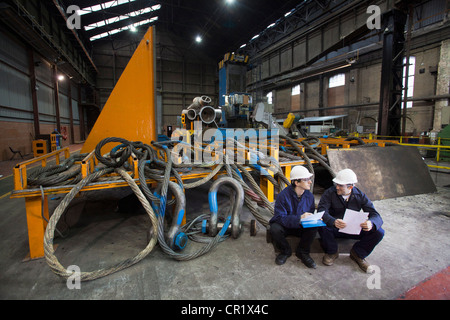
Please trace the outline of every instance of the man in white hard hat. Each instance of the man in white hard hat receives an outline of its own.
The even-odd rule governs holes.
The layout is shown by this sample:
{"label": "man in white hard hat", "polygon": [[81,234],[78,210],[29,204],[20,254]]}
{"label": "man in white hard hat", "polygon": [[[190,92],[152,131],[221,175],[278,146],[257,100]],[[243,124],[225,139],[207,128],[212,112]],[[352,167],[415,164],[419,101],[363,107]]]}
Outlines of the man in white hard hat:
{"label": "man in white hard hat", "polygon": [[274,215],[270,221],[270,227],[269,231],[272,237],[273,243],[280,252],[277,256],[275,262],[279,265],[283,265],[292,254],[292,250],[285,236],[292,235],[297,236],[301,238],[295,253],[298,258],[309,268],[316,268],[316,264],[309,254],[311,245],[317,233],[317,228],[302,228],[300,220],[313,213],[315,208],[314,196],[310,191],[312,183],[311,179],[313,175],[304,166],[295,166],[291,171],[291,185],[287,187],[278,194],[275,205],[274,211]]}
{"label": "man in white hard hat", "polygon": [[[377,212],[369,198],[360,190],[354,185],[358,182],[356,174],[350,169],[345,169],[338,172],[336,176],[333,180],[334,186],[325,191],[320,200],[318,207],[318,212],[324,211],[323,220],[326,226],[319,229],[322,246],[325,251],[322,263],[330,267],[339,256],[336,238],[340,237],[347,238],[351,238],[360,240],[353,245],[350,254],[351,259],[355,261],[364,272],[372,272],[370,265],[365,259],[369,255],[384,236],[384,230],[381,228],[383,221],[379,213]],[[359,212],[361,211],[369,213],[368,220],[361,224],[362,229],[359,235],[350,235],[345,233],[339,232],[339,229],[345,228],[346,224],[343,219],[346,209],[350,209]]]}

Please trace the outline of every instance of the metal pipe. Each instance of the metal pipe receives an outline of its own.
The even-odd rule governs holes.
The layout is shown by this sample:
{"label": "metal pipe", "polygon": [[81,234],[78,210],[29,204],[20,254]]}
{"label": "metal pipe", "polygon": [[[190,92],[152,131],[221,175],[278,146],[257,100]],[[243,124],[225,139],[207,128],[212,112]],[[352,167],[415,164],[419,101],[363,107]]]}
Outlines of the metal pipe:
{"label": "metal pipe", "polygon": [[216,112],[214,108],[210,106],[205,106],[207,107],[203,107],[200,111],[200,119],[206,124],[210,124],[214,122],[216,118]]}
{"label": "metal pipe", "polygon": [[210,97],[206,96],[200,96],[202,97],[197,97],[193,99],[193,103],[186,109],[190,110],[193,109],[197,111],[198,111],[203,107],[210,104],[212,101],[212,99]]}
{"label": "metal pipe", "polygon": [[189,120],[194,121],[197,117],[197,113],[195,109],[191,109],[187,111],[186,115]]}

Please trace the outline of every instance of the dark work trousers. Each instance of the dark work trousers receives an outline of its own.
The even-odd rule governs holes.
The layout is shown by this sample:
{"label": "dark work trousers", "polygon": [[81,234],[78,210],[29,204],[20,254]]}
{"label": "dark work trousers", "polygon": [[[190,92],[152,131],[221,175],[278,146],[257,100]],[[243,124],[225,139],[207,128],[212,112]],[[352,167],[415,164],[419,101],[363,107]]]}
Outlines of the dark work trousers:
{"label": "dark work trousers", "polygon": [[361,259],[365,259],[373,250],[378,243],[383,239],[385,231],[381,228],[376,231],[374,227],[369,231],[364,231],[363,229],[359,235],[351,235],[340,232],[337,228],[333,227],[331,228],[327,226],[325,227],[319,228],[319,234],[321,239],[321,243],[325,253],[330,254],[334,254],[338,252],[338,246],[336,238],[344,238],[355,239],[360,240],[353,245],[353,250]]}
{"label": "dark work trousers", "polygon": [[286,237],[290,235],[300,237],[300,242],[296,250],[296,255],[303,254],[309,254],[312,243],[315,238],[318,228],[304,228],[300,226],[296,229],[285,228],[281,225],[277,223],[270,223],[270,235],[271,233],[273,243],[280,252],[280,254],[285,254],[288,256],[292,256],[292,251]]}

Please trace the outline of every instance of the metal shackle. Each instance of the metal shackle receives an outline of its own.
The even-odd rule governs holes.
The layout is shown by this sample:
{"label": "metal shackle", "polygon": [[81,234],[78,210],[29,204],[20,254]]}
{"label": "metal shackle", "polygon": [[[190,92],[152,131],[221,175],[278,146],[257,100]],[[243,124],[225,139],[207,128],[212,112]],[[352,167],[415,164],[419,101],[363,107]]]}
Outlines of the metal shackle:
{"label": "metal shackle", "polygon": [[[217,235],[218,231],[218,209],[217,194],[218,190],[221,186],[226,184],[234,189],[235,193],[235,200],[230,214],[227,219],[231,224],[231,234],[234,239],[238,238],[241,232],[240,215],[243,206],[244,200],[244,191],[242,185],[236,180],[230,177],[222,177],[215,181],[211,187],[208,196],[211,215],[209,223],[209,236],[213,237]],[[223,227],[228,228],[227,223]],[[224,229],[221,233],[224,233]]]}
{"label": "metal shackle", "polygon": [[186,202],[185,195],[181,187],[177,184],[169,180],[168,187],[172,192],[176,200],[175,215],[172,219],[172,224],[169,230],[166,235],[166,242],[169,247],[174,250],[183,250],[186,246],[188,239],[187,235],[181,231],[181,226],[185,213]]}

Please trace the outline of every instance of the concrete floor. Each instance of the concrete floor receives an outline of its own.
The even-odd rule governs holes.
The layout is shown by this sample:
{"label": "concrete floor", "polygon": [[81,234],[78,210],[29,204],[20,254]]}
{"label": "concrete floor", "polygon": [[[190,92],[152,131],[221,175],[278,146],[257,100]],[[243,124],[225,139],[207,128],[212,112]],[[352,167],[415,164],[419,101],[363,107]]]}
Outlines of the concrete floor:
{"label": "concrete floor", "polygon": [[[411,288],[450,266],[450,174],[441,172],[430,172],[439,190],[434,193],[377,201],[373,203],[384,219],[385,237],[368,259],[370,263],[380,267],[376,277],[363,273],[345,252],[330,268],[321,263],[323,254],[316,239],[311,255],[319,266],[314,270],[306,268],[295,256],[290,257],[285,265],[279,267],[274,263],[275,253],[272,245],[267,243],[265,229],[261,227],[255,236],[250,236],[249,225],[252,218],[245,205],[241,218],[244,223],[244,231],[239,239],[227,239],[206,255],[193,260],[180,262],[168,257],[158,245],[144,260],[129,268],[94,281],[82,282],[80,289],[69,289],[65,280],[52,273],[44,259],[23,262],[28,252],[28,243],[24,199],[0,198],[0,299],[47,300],[85,299],[92,300],[140,299],[153,300],[300,300],[304,299],[329,300],[389,300],[398,298]],[[147,245],[148,216],[141,213],[127,214],[115,212],[119,191],[111,192],[93,192],[73,202],[62,222],[58,226],[66,237],[55,239],[56,255],[63,266],[76,265],[83,271],[91,271],[112,266],[137,254]],[[207,196],[209,185],[187,192],[187,211],[188,219],[209,211]],[[185,251],[189,252],[200,248],[203,244],[190,242]],[[50,209],[55,208],[63,198],[58,196],[50,200]],[[450,287],[450,281],[448,276],[438,284],[446,290]],[[0,179],[0,186],[10,184],[12,177]],[[220,197],[221,204],[228,202],[225,197]]]}

